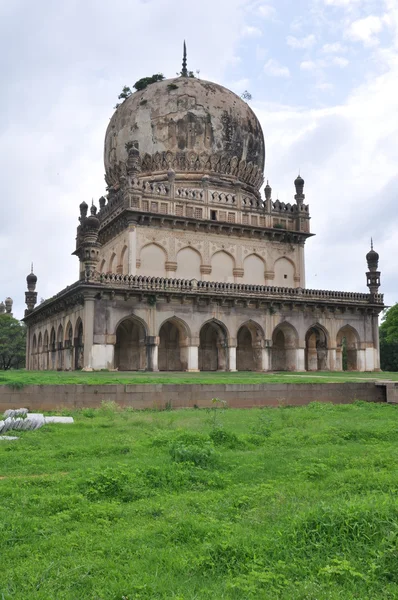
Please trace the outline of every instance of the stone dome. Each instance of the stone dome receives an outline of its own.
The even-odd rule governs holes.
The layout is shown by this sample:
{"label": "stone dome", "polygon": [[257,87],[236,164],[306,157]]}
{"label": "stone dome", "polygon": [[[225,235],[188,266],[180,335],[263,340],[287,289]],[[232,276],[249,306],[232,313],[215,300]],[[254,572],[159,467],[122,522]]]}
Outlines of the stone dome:
{"label": "stone dome", "polygon": [[168,172],[171,168],[177,173],[181,171],[194,171],[202,173],[222,173],[258,189],[262,185],[265,155],[263,132],[257,117],[247,103],[231,91],[217,84],[195,78],[177,77],[148,85],[144,90],[135,92],[118,107],[111,119],[106,132],[104,152],[105,169],[108,185],[117,183],[124,164],[144,173]]}

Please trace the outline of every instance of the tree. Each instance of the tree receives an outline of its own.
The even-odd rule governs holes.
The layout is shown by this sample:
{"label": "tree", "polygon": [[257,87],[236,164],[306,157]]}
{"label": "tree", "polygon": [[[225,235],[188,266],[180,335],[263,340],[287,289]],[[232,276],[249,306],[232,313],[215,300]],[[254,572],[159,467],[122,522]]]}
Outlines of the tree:
{"label": "tree", "polygon": [[380,337],[380,353],[381,369],[384,371],[398,371],[398,303],[389,309],[383,312],[382,321],[379,329]]}
{"label": "tree", "polygon": [[165,77],[162,73],[159,73],[155,74],[150,77],[146,77],[142,78],[136,82],[133,86],[135,90],[140,91],[144,89],[149,85],[156,82],[161,81],[165,79]]}
{"label": "tree", "polygon": [[26,328],[22,323],[10,315],[8,314],[0,314],[0,370],[7,370],[13,368],[22,368],[25,364],[26,342]]}

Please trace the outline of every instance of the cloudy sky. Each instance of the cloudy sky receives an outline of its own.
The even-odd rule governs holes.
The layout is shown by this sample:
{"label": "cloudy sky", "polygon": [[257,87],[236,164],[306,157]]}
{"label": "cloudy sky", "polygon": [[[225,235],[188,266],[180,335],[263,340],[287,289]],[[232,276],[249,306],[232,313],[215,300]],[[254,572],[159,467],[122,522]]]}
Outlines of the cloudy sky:
{"label": "cloudy sky", "polygon": [[250,103],[263,125],[267,154],[265,174],[281,202],[293,201],[294,181],[299,169],[305,180],[306,201],[310,204],[314,236],[306,245],[307,287],[366,292],[366,256],[373,235],[382,273],[382,290],[388,305],[398,301],[397,257],[398,253],[398,0],[202,0],[198,3],[175,0],[0,0],[0,152],[2,189],[0,231],[0,257],[2,280],[0,299],[13,296],[15,317],[23,317],[26,276],[32,260],[38,279],[38,298],[48,298],[78,278],[78,260],[73,255],[79,203],[98,199],[105,192],[102,159],[104,133],[121,88],[157,71],[171,78],[180,68],[182,39],[187,39],[190,70],[198,71],[201,78],[216,81],[240,94],[246,89],[253,95]]}

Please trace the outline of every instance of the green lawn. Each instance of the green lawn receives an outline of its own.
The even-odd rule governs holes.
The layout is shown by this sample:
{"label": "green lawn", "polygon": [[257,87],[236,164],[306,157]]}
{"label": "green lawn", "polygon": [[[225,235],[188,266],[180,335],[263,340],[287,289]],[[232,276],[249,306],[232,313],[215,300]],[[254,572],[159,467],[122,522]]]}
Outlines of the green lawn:
{"label": "green lawn", "polygon": [[240,599],[289,600],[391,600],[398,597],[398,412],[394,405],[357,403],[350,405],[313,404],[299,408],[236,410],[190,410],[155,412],[119,411],[111,404],[74,413],[75,425],[48,425],[37,431],[19,433],[19,441],[0,443],[1,567],[0,600],[121,600],[125,599],[200,600]]}
{"label": "green lawn", "polygon": [[398,373],[380,373],[369,372],[365,373],[353,372],[318,372],[311,374],[305,372],[301,373],[275,373],[237,372],[233,373],[221,372],[182,373],[166,372],[157,373],[139,372],[84,372],[74,371],[68,372],[46,371],[31,371],[20,370],[0,372],[0,385],[20,386],[25,385],[36,385],[87,384],[93,385],[114,384],[118,383],[123,384],[190,384],[245,383],[249,384],[264,383],[322,383],[384,379],[398,380]]}

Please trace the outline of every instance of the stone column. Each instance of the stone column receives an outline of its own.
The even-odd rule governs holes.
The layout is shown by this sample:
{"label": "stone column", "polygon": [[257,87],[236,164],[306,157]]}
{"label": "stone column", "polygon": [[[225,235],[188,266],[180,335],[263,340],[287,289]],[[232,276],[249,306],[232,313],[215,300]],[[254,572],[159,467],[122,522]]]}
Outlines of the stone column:
{"label": "stone column", "polygon": [[153,336],[148,336],[146,344],[147,352],[147,370],[153,372],[159,372],[158,363],[158,353],[159,337]]}
{"label": "stone column", "polygon": [[334,371],[338,370],[337,367],[336,348],[329,348],[328,355],[329,370]]}
{"label": "stone column", "polygon": [[297,371],[305,371],[305,349],[303,348],[298,348],[296,352],[297,368],[296,366]]}
{"label": "stone column", "polygon": [[128,274],[132,275],[136,275],[136,271],[137,267],[136,268],[137,256],[137,231],[135,225],[129,224],[128,241]]}
{"label": "stone column", "polygon": [[364,349],[358,349],[357,352],[357,371],[363,372],[367,370],[366,357],[366,350]]}
{"label": "stone column", "polygon": [[187,346],[185,350],[186,350],[187,364],[187,372],[197,372],[199,371],[198,360],[199,359],[198,352],[199,349],[198,346]]}
{"label": "stone column", "polygon": [[83,368],[92,368],[92,350],[94,339],[94,323],[95,301],[95,295],[92,291],[85,295],[84,302],[83,331],[84,347]]}
{"label": "stone column", "polygon": [[234,346],[229,346],[227,350],[228,350],[228,368],[227,370],[231,372],[235,372],[237,371],[236,364],[236,347]]}

